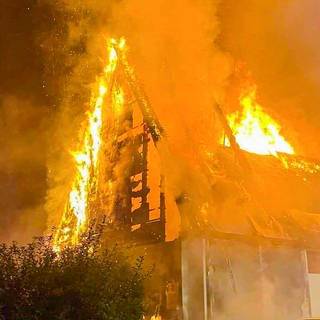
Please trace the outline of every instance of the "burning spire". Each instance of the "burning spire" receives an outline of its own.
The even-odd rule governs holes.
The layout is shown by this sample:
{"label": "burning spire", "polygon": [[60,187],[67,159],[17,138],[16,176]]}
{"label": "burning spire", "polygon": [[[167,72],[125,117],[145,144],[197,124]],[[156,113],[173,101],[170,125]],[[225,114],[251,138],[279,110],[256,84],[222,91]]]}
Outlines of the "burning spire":
{"label": "burning spire", "polygon": [[84,232],[87,226],[89,215],[90,203],[94,201],[97,196],[98,190],[99,168],[99,154],[102,143],[103,113],[107,103],[111,101],[113,111],[118,112],[123,103],[123,92],[121,88],[117,88],[116,92],[111,100],[106,98],[112,94],[113,76],[116,70],[118,62],[118,57],[117,50],[123,50],[125,43],[124,39],[117,40],[110,39],[107,46],[108,52],[107,66],[104,68],[104,72],[97,82],[97,92],[94,93],[90,101],[90,110],[87,111],[87,127],[85,131],[82,145],[79,151],[72,152],[76,170],[68,200],[61,218],[59,226],[55,234],[54,241],[54,246],[57,251],[63,245],[74,244],[78,242],[80,234]]}
{"label": "burning spire", "polygon": [[[130,105],[129,100],[137,102],[147,126],[155,144],[161,139],[163,130],[152,108],[146,95],[126,57],[126,50],[125,41],[123,37],[119,40],[111,39],[108,43],[108,59],[103,75],[97,80],[97,89],[90,100],[90,109],[87,113],[87,122],[82,145],[79,151],[72,153],[74,160],[76,171],[67,203],[54,238],[54,246],[57,250],[66,245],[72,245],[77,243],[81,234],[86,231],[89,220],[100,215],[100,213],[107,214],[111,213],[114,208],[118,191],[117,184],[111,174],[113,170],[115,159],[118,150],[117,139],[126,125],[124,107]],[[124,88],[120,82],[126,80],[126,89],[131,93],[132,99],[126,100]],[[95,212],[98,207],[99,213]]]}

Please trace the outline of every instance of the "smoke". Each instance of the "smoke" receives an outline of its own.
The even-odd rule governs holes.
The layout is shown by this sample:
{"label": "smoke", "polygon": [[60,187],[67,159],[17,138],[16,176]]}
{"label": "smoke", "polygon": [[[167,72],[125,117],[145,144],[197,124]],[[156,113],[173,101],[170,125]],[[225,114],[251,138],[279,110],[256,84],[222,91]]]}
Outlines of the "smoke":
{"label": "smoke", "polygon": [[297,249],[281,246],[264,245],[260,246],[250,245],[236,241],[229,240],[221,241],[217,240],[208,247],[209,289],[209,302],[214,316],[218,319],[254,319],[258,317],[265,320],[278,319],[301,319],[309,313],[305,309],[307,299],[307,284],[305,278],[305,263],[302,252]]}
{"label": "smoke", "polygon": [[[313,0],[300,1],[264,0],[260,1],[242,0],[235,2],[231,0],[226,0],[221,2],[219,13],[221,25],[221,31],[219,39],[219,44],[236,59],[246,63],[258,88],[258,98],[264,108],[283,126],[283,134],[294,146],[298,154],[314,157],[319,157],[319,105],[320,101],[318,68],[319,64],[320,48],[313,36],[319,32],[318,18],[320,13],[319,1]],[[234,110],[235,106],[229,106],[225,107]]]}
{"label": "smoke", "polygon": [[[320,9],[317,1],[309,0],[304,2],[302,15],[300,1],[259,1],[241,0],[236,2],[229,0],[166,1],[162,0],[153,1],[135,0],[105,2],[96,0],[78,1],[48,0],[37,5],[32,1],[25,4],[26,17],[31,11],[33,23],[25,33],[20,32],[27,26],[25,21],[15,25],[4,19],[2,30],[10,29],[4,39],[20,39],[5,47],[2,68],[5,73],[1,91],[14,98],[21,111],[9,119],[3,118],[12,128],[27,119],[30,125],[25,136],[4,139],[10,153],[18,155],[18,151],[24,149],[33,164],[39,163],[37,157],[47,153],[47,159],[41,158],[41,169],[47,161],[49,186],[46,208],[49,217],[48,226],[57,225],[67,199],[74,170],[73,162],[70,152],[78,149],[81,142],[81,131],[92,87],[102,67],[101,58],[105,57],[106,39],[110,36],[123,36],[127,38],[130,61],[137,73],[165,130],[169,147],[160,146],[164,169],[170,179],[167,183],[176,199],[186,192],[199,199],[196,209],[207,198],[210,186],[202,170],[205,152],[215,150],[221,129],[212,105],[215,100],[221,103],[225,111],[239,107],[225,104],[226,98],[230,93],[230,76],[233,72],[233,59],[245,61],[258,86],[258,93],[261,103],[283,126],[283,133],[299,153],[317,157],[319,149],[318,128],[320,122],[317,108],[320,97],[318,91],[319,78],[316,71],[319,60],[319,48],[313,37],[317,30],[316,22]],[[37,59],[24,60],[19,58],[21,48],[27,47],[27,43],[37,44],[42,50],[35,50]],[[43,186],[39,190],[40,198],[47,183],[40,170],[32,176],[42,175],[32,183]],[[3,170],[7,185],[11,185],[8,164],[9,155],[3,162]],[[23,80],[23,86],[13,78],[9,74],[19,74]],[[12,211],[11,203],[4,202],[3,212]],[[19,5],[13,4],[7,12],[15,12]],[[17,167],[26,167],[25,161],[21,160]],[[29,95],[41,95],[38,99],[25,97]],[[31,123],[38,120],[40,128]],[[34,143],[39,142],[35,148],[26,138]],[[11,105],[8,98],[3,105]],[[13,72],[8,66],[17,68]],[[29,72],[33,70],[37,70],[34,75]],[[49,115],[49,121],[42,120]],[[49,107],[42,110],[43,104]]]}
{"label": "smoke", "polygon": [[181,1],[177,0],[172,2],[158,1],[152,3],[145,1],[126,1],[124,5],[116,6],[114,22],[118,31],[127,37],[130,50],[130,58],[159,118],[167,133],[168,139],[174,141],[175,148],[186,155],[198,150],[202,144],[213,144],[216,140],[216,127],[212,105],[214,97],[220,97],[224,83],[230,71],[229,60],[216,46],[215,42],[218,31],[218,21],[216,17],[216,12],[217,1]]}
{"label": "smoke", "polygon": [[[292,144],[298,153],[313,156],[317,155],[318,148],[317,117],[310,111],[315,109],[318,94],[314,89],[316,78],[311,66],[307,64],[309,48],[318,51],[305,34],[296,33],[299,23],[306,23],[307,19],[316,8],[314,2],[309,0],[304,17],[296,16],[300,6],[291,2],[242,0],[235,3],[229,0],[219,1],[207,0],[187,1],[177,0],[169,2],[162,0],[155,1],[131,0],[107,3],[92,0],[83,2],[77,1],[59,1],[60,8],[69,17],[62,49],[70,70],[62,80],[60,111],[53,126],[49,157],[50,179],[47,208],[50,216],[48,226],[56,225],[67,199],[74,170],[69,150],[78,150],[82,137],[76,134],[82,126],[92,85],[102,66],[100,58],[105,56],[107,37],[125,36],[129,49],[129,58],[166,132],[166,145],[160,144],[162,164],[170,191],[176,199],[182,199],[185,194],[196,202],[187,206],[191,216],[208,205],[208,199],[212,198],[211,187],[216,181],[209,181],[206,172],[206,156],[217,147],[221,131],[220,123],[213,107],[214,100],[220,102],[225,112],[239,108],[237,104],[229,105],[228,95],[232,95],[233,60],[239,60],[246,63],[258,88],[258,99],[265,108],[283,127],[283,134]],[[215,188],[229,184],[220,179]]]}
{"label": "smoke", "polygon": [[[51,170],[51,184],[48,194],[47,210],[50,216],[48,225],[56,225],[65,203],[70,189],[70,176],[73,176],[73,166],[69,151],[76,150],[82,140],[77,134],[84,118],[85,108],[84,102],[89,100],[91,84],[95,82],[95,76],[102,66],[99,58],[105,55],[107,37],[125,36],[129,49],[129,58],[165,130],[169,149],[162,153],[164,170],[170,178],[168,183],[176,198],[185,191],[186,185],[198,192],[205,179],[200,171],[191,168],[198,166],[199,157],[203,157],[204,150],[216,148],[220,128],[212,106],[215,99],[222,100],[226,83],[231,70],[231,58],[219,50],[215,43],[219,28],[216,16],[217,1],[202,0],[189,2],[178,0],[169,3],[163,0],[154,2],[133,0],[105,4],[101,1],[71,2],[61,2],[64,11],[74,13],[75,18],[69,22],[67,36],[64,43],[64,47],[74,48],[76,43],[82,43],[83,50],[79,56],[71,56],[72,71],[66,80],[59,114],[54,128],[49,158],[49,166]],[[186,176],[194,171],[192,182]]]}
{"label": "smoke", "polygon": [[46,138],[45,129],[46,123],[43,119],[46,110],[33,105],[32,101],[16,96],[7,95],[2,97],[1,102],[0,116],[1,136],[0,178],[1,184],[0,207],[1,211],[0,222],[2,227],[1,240],[6,241],[14,240],[18,241],[27,241],[45,227],[44,210],[44,201],[46,189],[46,168],[45,164],[46,154],[44,147],[46,142]]}
{"label": "smoke", "polygon": [[[128,56],[166,132],[165,142],[158,145],[169,190],[185,212],[194,217],[211,207],[213,181],[208,180],[205,163],[206,155],[217,147],[221,129],[213,107],[214,100],[220,102],[226,112],[239,106],[227,105],[234,60],[244,60],[258,86],[258,93],[261,103],[283,126],[283,134],[294,146],[298,153],[319,157],[319,117],[318,105],[320,101],[318,68],[320,50],[313,36],[319,32],[317,24],[320,10],[318,1],[281,0],[220,0],[150,0],[103,1],[99,0],[46,0],[34,15],[32,29],[32,39],[25,36],[12,46],[6,41],[9,48],[1,65],[4,79],[0,93],[7,92],[1,99],[2,143],[1,163],[2,189],[2,205],[1,226],[8,231],[1,237],[25,239],[44,229],[43,199],[46,182],[44,163],[48,168],[48,185],[46,209],[48,216],[47,227],[57,226],[67,200],[75,170],[70,151],[78,150],[81,145],[88,103],[97,75],[101,72],[106,51],[106,39],[110,36],[126,38],[129,49]],[[243,191],[236,182],[243,177],[239,174],[231,182],[222,177],[214,186],[218,200],[226,199],[227,221],[239,207]],[[41,58],[18,61],[22,58],[16,53],[30,44],[38,44],[41,49]],[[22,22],[8,39],[18,37],[24,27]],[[121,163],[114,172],[120,176],[123,168]],[[15,71],[7,70],[7,65],[19,66]],[[244,296],[243,305],[247,306],[251,297]],[[12,80],[12,73],[21,77],[22,81]],[[284,203],[292,203],[292,191]],[[284,202],[270,194],[274,202]],[[29,73],[34,69],[39,70],[33,76]],[[16,58],[16,63],[12,64],[11,56]],[[16,12],[14,5],[9,11]],[[275,184],[270,184],[271,193]],[[8,22],[11,29],[15,24]],[[41,32],[35,32],[40,25]],[[7,30],[5,24],[0,29]]]}
{"label": "smoke", "polygon": [[[154,2],[131,0],[116,6],[114,10],[113,21],[118,34],[124,35],[128,40],[130,62],[134,65],[137,74],[165,131],[165,140],[158,144],[167,191],[177,200],[192,199],[191,203],[181,204],[191,219],[196,216],[202,205],[208,201],[210,189],[206,175],[202,172],[205,153],[216,148],[221,128],[213,107],[215,100],[223,100],[225,87],[229,75],[231,71],[232,61],[229,55],[223,53],[216,45],[216,40],[219,33],[219,23],[216,15],[216,11],[219,1],[184,1],[178,0],[169,2],[161,0]],[[168,213],[173,212],[172,208],[168,208]]]}

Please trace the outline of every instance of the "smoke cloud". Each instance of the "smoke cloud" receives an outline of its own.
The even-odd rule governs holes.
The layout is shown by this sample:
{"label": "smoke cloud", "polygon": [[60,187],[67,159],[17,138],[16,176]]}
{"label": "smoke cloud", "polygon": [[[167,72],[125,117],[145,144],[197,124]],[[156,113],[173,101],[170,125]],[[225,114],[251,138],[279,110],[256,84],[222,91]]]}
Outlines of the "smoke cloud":
{"label": "smoke cloud", "polygon": [[[49,157],[53,174],[52,184],[48,196],[48,211],[51,217],[57,217],[62,211],[70,186],[70,178],[72,174],[69,150],[76,147],[82,140],[74,133],[79,131],[83,119],[85,98],[88,100],[90,88],[99,67],[99,58],[106,53],[106,37],[126,37],[129,50],[129,58],[165,130],[170,152],[162,153],[165,169],[170,178],[168,182],[176,197],[183,193],[186,186],[186,174],[192,172],[191,166],[198,166],[199,157],[203,156],[203,151],[215,148],[219,139],[220,125],[214,113],[213,104],[215,99],[222,100],[228,77],[231,71],[232,61],[229,55],[222,52],[215,43],[219,28],[216,16],[217,1],[202,0],[189,2],[178,0],[169,3],[163,0],[154,2],[131,0],[107,5],[98,1],[89,1],[82,4],[72,2],[65,6],[65,10],[77,11],[78,19],[69,23],[67,45],[84,40],[84,54],[75,58],[75,66],[67,82],[63,101],[60,108],[59,120],[54,131],[54,143],[57,147],[55,153]],[[199,169],[192,180],[192,188],[199,191],[197,180],[204,181]],[[58,223],[54,219],[49,221],[49,225]],[[77,102],[74,97],[80,97]],[[188,184],[191,188],[190,178]]]}
{"label": "smoke cloud", "polygon": [[[1,180],[1,211],[0,222],[3,240],[17,239],[24,241],[51,226],[57,226],[67,200],[75,170],[70,152],[79,149],[90,96],[97,76],[103,68],[102,60],[106,55],[106,38],[125,36],[129,49],[128,56],[166,132],[165,142],[158,145],[169,189],[175,199],[182,202],[181,208],[194,217],[200,212],[206,212],[215,200],[213,195],[226,204],[223,219],[235,219],[234,212],[251,197],[245,196],[242,186],[234,182],[242,179],[242,168],[229,168],[229,178],[234,174],[232,181],[226,181],[225,176],[210,182],[204,172],[206,156],[218,146],[222,127],[212,105],[216,101],[220,103],[226,113],[240,108],[236,102],[231,103],[234,69],[235,62],[240,61],[245,63],[258,87],[259,102],[283,126],[283,134],[300,154],[319,158],[320,100],[319,83],[320,46],[313,38],[319,33],[320,6],[318,0],[236,0],[156,0],[152,1],[142,0],[105,1],[97,0],[48,0],[43,2],[17,0],[3,5],[8,19],[0,19],[2,39],[0,64],[2,75],[0,86],[1,138],[0,176]],[[286,197],[277,198],[267,193],[268,203],[274,202],[275,206],[292,205],[291,190]],[[260,181],[273,192],[274,183]],[[251,297],[244,297],[243,305],[251,304]],[[241,262],[240,269],[246,270],[247,261]],[[16,12],[20,19],[18,24],[13,23]],[[22,57],[21,52],[29,52],[28,58]],[[275,286],[269,278],[267,285]]]}
{"label": "smoke cloud", "polygon": [[[41,48],[41,72],[44,76],[38,77],[40,84],[49,100],[43,103],[50,106],[50,120],[44,132],[40,131],[40,139],[47,148],[47,158],[49,189],[47,196],[46,210],[49,216],[48,227],[57,224],[67,198],[74,170],[73,162],[70,152],[78,149],[81,142],[81,131],[92,86],[102,67],[101,58],[105,56],[106,40],[109,36],[125,36],[130,49],[129,58],[137,73],[166,132],[170,150],[169,155],[164,153],[165,169],[172,180],[169,184],[175,197],[179,197],[186,190],[197,190],[209,188],[202,172],[201,164],[206,151],[214,150],[218,143],[221,127],[212,105],[214,101],[220,102],[225,112],[232,111],[240,107],[235,104],[231,105],[227,103],[231,90],[234,61],[244,61],[258,86],[258,93],[261,104],[282,124],[283,134],[294,146],[297,152],[309,156],[317,156],[319,150],[318,127],[320,122],[317,107],[319,101],[317,67],[320,51],[313,38],[318,26],[314,23],[320,10],[317,1],[309,0],[304,2],[302,15],[300,1],[260,1],[240,0],[235,3],[230,0],[165,1],[161,0],[150,2],[142,0],[112,1],[104,2],[95,0],[79,1],[47,0],[40,6],[32,5],[33,21],[40,24],[41,32],[32,34],[33,42]],[[194,177],[186,181],[185,176],[192,173]],[[2,87],[7,91],[15,85]],[[36,93],[37,88],[30,88],[30,92]],[[44,21],[51,21],[46,28]],[[19,150],[19,144],[11,146]],[[194,198],[201,196],[195,191]],[[205,199],[207,192],[202,192]]]}

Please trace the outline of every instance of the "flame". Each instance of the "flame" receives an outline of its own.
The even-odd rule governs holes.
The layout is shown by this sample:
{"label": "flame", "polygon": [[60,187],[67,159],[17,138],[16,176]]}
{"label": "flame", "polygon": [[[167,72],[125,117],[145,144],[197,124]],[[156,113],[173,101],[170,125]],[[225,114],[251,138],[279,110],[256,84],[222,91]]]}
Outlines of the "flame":
{"label": "flame", "polygon": [[[278,158],[278,153],[294,154],[295,152],[293,148],[280,133],[281,127],[274,119],[264,112],[262,107],[256,102],[256,86],[251,86],[246,92],[241,94],[239,99],[243,109],[241,113],[236,112],[227,116],[227,119],[230,127],[240,148],[249,152],[264,155],[272,155]],[[224,143],[227,146],[231,145],[227,139]]]}
{"label": "flame", "polygon": [[[289,170],[301,171],[302,173],[315,174],[320,172],[320,164],[309,160],[298,158],[295,156],[295,151],[291,144],[280,134],[281,126],[270,116],[264,112],[262,107],[256,100],[256,85],[250,85],[247,90],[242,92],[240,95],[239,101],[243,108],[241,113],[237,112],[227,115],[227,120],[233,134],[240,148],[249,152],[264,155],[271,155],[279,159],[284,167]],[[231,146],[228,138],[223,136],[221,139],[221,143],[226,146]]]}
{"label": "flame", "polygon": [[[87,111],[87,121],[88,125],[85,131],[82,146],[80,150],[72,153],[74,160],[76,170],[68,200],[57,230],[54,237],[54,246],[55,250],[59,251],[61,246],[78,243],[79,235],[84,232],[88,221],[88,212],[90,203],[94,198],[97,193],[99,172],[99,153],[102,143],[103,112],[106,102],[106,97],[112,93],[113,75],[116,70],[118,62],[117,49],[123,50],[125,45],[125,41],[122,37],[120,40],[112,39],[108,41],[107,50],[108,48],[108,61],[103,74],[98,81],[97,90],[93,95],[90,101],[90,107],[92,111]],[[112,109],[119,115],[124,102],[123,90],[118,88],[112,100]]]}

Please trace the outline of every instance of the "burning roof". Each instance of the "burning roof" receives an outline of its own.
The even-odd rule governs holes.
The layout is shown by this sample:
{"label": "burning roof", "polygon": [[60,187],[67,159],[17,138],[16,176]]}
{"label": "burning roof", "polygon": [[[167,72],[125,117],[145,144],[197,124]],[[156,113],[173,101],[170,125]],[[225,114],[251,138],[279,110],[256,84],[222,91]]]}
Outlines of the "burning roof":
{"label": "burning roof", "polygon": [[[220,176],[214,185],[213,191],[217,204],[213,210],[214,216],[210,218],[214,229],[220,232],[264,237],[282,240],[293,240],[308,241],[310,246],[319,241],[320,223],[320,214],[310,212],[319,212],[320,206],[319,194],[320,180],[320,162],[296,156],[294,148],[281,134],[281,126],[263,110],[262,106],[257,102],[255,85],[249,85],[240,93],[239,104],[243,107],[242,111],[227,115],[226,123],[228,135],[222,137],[221,144],[225,146],[233,146],[234,153],[228,148],[222,148],[214,154],[208,154],[214,166],[213,172],[219,172]],[[239,159],[236,162],[234,156]]]}
{"label": "burning roof", "polygon": [[[216,108],[224,124],[227,136],[222,139],[223,146],[214,151],[206,151],[195,159],[196,166],[187,173],[189,182],[179,191],[183,196],[175,197],[182,216],[182,232],[199,227],[216,234],[235,235],[270,238],[281,240],[296,240],[303,241],[316,239],[320,231],[320,215],[305,212],[316,212],[320,207],[317,191],[320,185],[320,163],[296,157],[293,146],[281,135],[281,126],[267,114],[257,102],[255,86],[249,86],[240,96],[240,101],[243,111],[228,115],[225,119],[221,109]],[[104,212],[111,212],[117,200],[117,193],[123,192],[114,183],[114,177],[105,174],[115,167],[109,163],[118,161],[119,136],[132,126],[132,119],[126,115],[126,109],[134,102],[138,103],[145,124],[154,142],[160,144],[159,153],[165,167],[170,150],[167,146],[168,141],[163,135],[163,130],[141,86],[137,85],[137,80],[133,71],[126,59],[125,39],[115,40],[108,41],[108,57],[104,72],[98,80],[96,93],[92,97],[81,149],[73,153],[76,170],[68,200],[55,236],[55,245],[57,250],[64,245],[77,243],[80,235],[88,226],[88,221]],[[122,171],[123,180],[119,185],[125,184],[126,164],[116,169]],[[175,189],[175,180],[167,176],[171,189]],[[176,163],[175,171],[179,174],[179,163]],[[126,95],[124,91],[130,91],[131,95]],[[126,79],[126,87],[121,83]]]}
{"label": "burning roof", "polygon": [[[219,173],[212,187],[213,206],[206,214],[206,221],[210,228],[217,233],[260,238],[269,238],[284,241],[296,241],[313,246],[319,245],[320,225],[320,217],[319,213],[320,203],[318,192],[320,185],[320,173],[312,173],[301,170],[284,168],[282,162],[272,156],[243,152],[250,166],[250,172],[234,162],[234,154],[229,148],[221,147],[211,158],[215,171]],[[292,157],[295,162],[297,157]]]}

